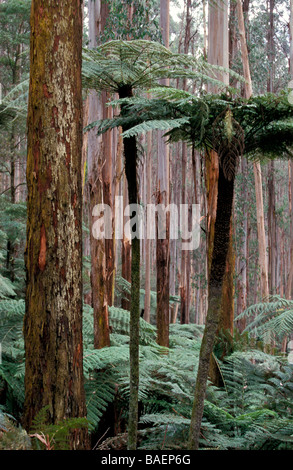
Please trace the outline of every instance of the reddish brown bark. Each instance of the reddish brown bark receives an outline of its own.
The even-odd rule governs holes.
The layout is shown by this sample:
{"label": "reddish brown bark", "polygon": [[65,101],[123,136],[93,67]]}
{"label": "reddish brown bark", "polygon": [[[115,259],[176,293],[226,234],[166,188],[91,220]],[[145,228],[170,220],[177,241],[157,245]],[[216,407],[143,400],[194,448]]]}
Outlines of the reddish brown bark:
{"label": "reddish brown bark", "polygon": [[[66,0],[60,2],[33,0],[31,14],[30,75],[28,118],[27,182],[28,192],[27,243],[25,257],[27,275],[26,308],[24,323],[24,334],[26,358],[25,383],[25,397],[23,421],[25,428],[29,430],[33,419],[43,407],[48,406],[50,422],[57,423],[65,418],[86,416],[85,398],[83,386],[82,307],[82,221],[81,172],[82,126],[81,50],[82,44],[82,8],[79,0]],[[72,448],[87,448],[87,433],[78,430],[72,439]]]}

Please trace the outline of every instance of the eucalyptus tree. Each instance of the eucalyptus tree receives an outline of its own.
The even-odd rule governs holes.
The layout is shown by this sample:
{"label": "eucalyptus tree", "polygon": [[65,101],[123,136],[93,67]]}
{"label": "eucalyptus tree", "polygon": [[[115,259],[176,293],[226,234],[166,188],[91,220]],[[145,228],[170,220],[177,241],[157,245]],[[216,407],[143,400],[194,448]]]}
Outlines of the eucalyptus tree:
{"label": "eucalyptus tree", "polygon": [[[49,424],[57,424],[67,418],[84,418],[86,414],[83,367],[82,312],[82,198],[81,175],[82,123],[82,89],[81,76],[82,54],[82,6],[79,0],[66,0],[60,2],[33,0],[31,11],[30,78],[28,113],[27,180],[28,193],[27,210],[27,241],[25,255],[27,281],[24,323],[25,363],[25,397],[23,419],[24,427],[29,430],[35,417],[42,409],[47,408]],[[87,448],[87,429],[78,429],[71,435],[71,446],[74,450]]]}
{"label": "eucalyptus tree", "polygon": [[[118,94],[121,112],[119,117],[89,124],[88,128],[98,126],[98,132],[102,133],[111,128],[121,126],[124,137],[125,174],[127,179],[129,204],[138,204],[138,177],[137,173],[138,153],[135,132],[132,136],[130,127],[133,122],[132,117],[127,114],[127,103],[134,98],[135,91],[147,89],[151,86],[158,83],[161,78],[191,77],[195,80],[207,79],[218,82],[215,78],[208,78],[208,73],[213,75],[212,68],[190,56],[172,53],[164,46],[159,43],[145,40],[125,41],[116,40],[106,43],[93,50],[84,50],[83,75],[83,86],[88,89],[107,90]],[[139,321],[140,315],[139,306],[140,284],[140,237],[138,231],[138,224],[136,224],[136,232],[132,233],[131,262],[131,292],[130,315],[130,393],[129,416],[129,438],[128,445],[129,449],[136,449],[137,436],[138,404],[139,370]],[[185,119],[171,119],[169,123],[163,122],[162,127],[157,120],[157,128],[164,130],[181,125]],[[159,330],[158,339],[162,336]]]}

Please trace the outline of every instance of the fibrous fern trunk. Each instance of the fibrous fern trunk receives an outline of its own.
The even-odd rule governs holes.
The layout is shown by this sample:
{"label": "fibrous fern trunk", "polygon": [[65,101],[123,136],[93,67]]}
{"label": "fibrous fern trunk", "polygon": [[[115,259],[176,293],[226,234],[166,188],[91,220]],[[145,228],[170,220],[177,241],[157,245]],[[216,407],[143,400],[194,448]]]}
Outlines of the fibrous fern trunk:
{"label": "fibrous fern trunk", "polygon": [[[132,236],[131,249],[131,289],[130,312],[130,385],[129,412],[128,437],[128,450],[135,450],[137,445],[138,402],[139,374],[139,328],[140,312],[139,308],[140,292],[140,240],[138,234],[138,225],[136,228],[136,236]],[[124,138],[125,171],[128,187],[128,196],[129,204],[138,204],[138,193],[137,164],[138,156],[136,138],[134,137]],[[124,86],[119,89],[119,98],[128,98],[133,95],[132,86]],[[122,132],[126,131],[128,127],[123,127]],[[120,112],[123,116],[123,105]]]}
{"label": "fibrous fern trunk", "polygon": [[208,309],[205,328],[201,346],[195,390],[195,396],[193,405],[190,429],[190,433],[189,450],[197,450],[199,445],[200,431],[204,405],[210,362],[217,331],[219,326],[220,315],[223,284],[224,280],[226,263],[230,240],[230,228],[232,212],[234,192],[234,178],[227,180],[220,166],[219,171],[218,186],[217,211],[214,229],[214,239],[209,282],[208,303]]}

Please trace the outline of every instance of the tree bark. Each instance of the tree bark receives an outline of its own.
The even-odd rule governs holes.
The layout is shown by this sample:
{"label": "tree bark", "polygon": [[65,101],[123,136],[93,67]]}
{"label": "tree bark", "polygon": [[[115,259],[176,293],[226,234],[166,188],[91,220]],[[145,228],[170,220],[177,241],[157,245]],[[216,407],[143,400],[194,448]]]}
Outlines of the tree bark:
{"label": "tree bark", "polygon": [[[169,215],[167,212],[166,217],[166,235],[165,239],[156,238],[157,275],[157,341],[159,345],[169,347],[169,311],[170,255],[170,239],[169,226],[170,222]],[[163,138],[163,132],[158,132],[158,164],[157,187],[157,204],[163,204],[166,208],[169,204],[169,149]],[[169,0],[160,0],[160,25],[164,44],[168,49],[169,45]],[[168,83],[168,79],[163,82],[166,86]]]}
{"label": "tree bark", "polygon": [[[224,3],[220,5],[210,3],[209,8],[209,37],[208,62],[214,65],[218,65],[228,69],[229,63],[228,4]],[[218,178],[219,166],[218,155],[212,150],[209,154],[206,160],[206,170],[208,209],[208,243],[207,250],[209,271],[210,271],[213,253],[214,231],[217,210]],[[221,306],[219,328],[229,330],[232,334],[234,323],[234,280],[235,258],[233,246],[233,234],[232,217],[230,231],[231,236],[227,259],[227,263],[223,285]],[[216,363],[212,358],[210,368],[210,373],[212,381],[217,385],[220,380],[219,370]],[[216,77],[227,85],[229,84],[229,73],[219,72]],[[219,88],[211,85],[208,90],[214,93],[219,93]]]}
{"label": "tree bark", "polygon": [[[31,10],[30,77],[28,119],[27,185],[28,193],[27,241],[25,260],[27,276],[26,307],[24,322],[24,334],[26,359],[25,380],[25,398],[23,420],[25,428],[29,430],[35,416],[43,407],[48,406],[50,421],[55,424],[67,418],[86,417],[85,397],[83,383],[82,302],[82,212],[81,180],[82,114],[81,63],[82,43],[82,7],[79,0],[66,0],[60,2],[33,0]],[[72,437],[71,444],[72,449],[87,448],[87,432],[78,429]]]}
{"label": "tree bark", "polygon": [[[103,171],[105,152],[105,148],[109,148],[110,132],[105,136],[97,137],[94,129],[89,131],[88,136],[88,176],[90,235],[91,275],[92,301],[94,320],[94,345],[96,349],[100,349],[104,347],[110,346],[110,339],[108,315],[108,287],[106,267],[106,257],[105,240],[96,238],[92,231],[93,225],[95,221],[93,211],[96,205],[104,203]],[[89,2],[89,46],[93,48],[97,46],[97,37],[103,27],[106,20],[107,9],[102,8],[101,1]],[[104,91],[101,100],[96,91],[91,90],[89,97],[89,122],[93,122],[100,118],[105,118],[105,103],[106,97]]]}
{"label": "tree bark", "polygon": [[228,251],[229,249],[231,221],[234,191],[234,180],[228,181],[224,176],[221,166],[219,170],[217,208],[212,259],[210,272],[208,296],[208,309],[205,328],[200,351],[199,364],[197,374],[195,390],[195,396],[192,411],[190,429],[189,450],[197,450],[199,446],[200,430],[204,407],[204,402],[212,352],[217,331],[219,326],[222,292]]}
{"label": "tree bark", "polygon": [[[129,237],[128,239],[128,234],[126,234],[124,229],[123,233],[122,248],[122,277],[131,284],[131,241]],[[126,176],[124,176],[123,199],[123,213],[125,213],[125,209],[128,202],[128,185],[127,181]],[[121,304],[122,308],[126,310],[130,311],[130,297],[128,293],[124,293]],[[124,216],[124,221],[123,226],[125,227],[126,220],[126,216]]]}
{"label": "tree bark", "polygon": [[[261,290],[262,298],[266,298],[269,294],[268,275],[266,248],[265,228],[264,221],[263,201],[262,184],[262,175],[260,163],[258,161],[253,163],[254,174],[257,212],[257,225],[259,249],[259,261],[261,272]],[[242,60],[245,83],[245,96],[248,100],[252,95],[252,85],[249,62],[246,38],[245,25],[241,0],[237,0],[237,11]]]}
{"label": "tree bark", "polygon": [[[136,450],[137,442],[138,408],[139,370],[139,328],[140,312],[139,308],[140,296],[140,250],[139,227],[136,227],[136,232],[139,236],[132,236],[131,255],[131,293],[130,316],[130,342],[129,346],[130,360],[130,386],[129,409],[128,438],[128,450]],[[137,173],[138,157],[137,146],[135,137],[124,138],[125,171],[128,187],[128,196],[129,204],[138,204],[139,200],[138,182]],[[128,98],[133,96],[133,92],[130,86],[125,85],[119,89],[119,98]],[[121,129],[124,133],[127,129],[127,125]],[[123,105],[121,108],[121,114],[123,114]]]}
{"label": "tree bark", "polygon": [[[151,240],[147,237],[145,241],[145,290],[144,313],[144,319],[148,322],[150,322],[150,302],[151,280]],[[151,180],[152,158],[151,150],[152,148],[152,134],[150,131],[147,136],[147,143],[146,166],[146,204],[151,204]]]}
{"label": "tree bark", "polygon": [[[289,164],[291,172],[291,189],[291,195],[290,218],[290,264],[287,282],[286,289],[286,298],[291,300],[292,296],[293,270],[293,206],[292,202],[293,194],[293,161],[291,160]],[[290,52],[289,71],[291,80],[293,80],[293,0],[290,0],[290,20],[289,24],[290,28]]]}

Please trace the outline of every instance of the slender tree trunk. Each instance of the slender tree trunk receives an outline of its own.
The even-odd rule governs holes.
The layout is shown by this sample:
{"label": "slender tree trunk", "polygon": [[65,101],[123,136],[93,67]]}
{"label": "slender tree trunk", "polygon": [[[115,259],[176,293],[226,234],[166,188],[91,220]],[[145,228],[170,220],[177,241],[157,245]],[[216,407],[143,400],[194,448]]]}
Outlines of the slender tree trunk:
{"label": "slender tree trunk", "polygon": [[[130,316],[130,385],[129,412],[128,437],[128,450],[135,450],[137,445],[138,406],[139,370],[139,328],[140,312],[139,308],[140,294],[140,249],[139,228],[137,225],[136,230],[137,236],[132,236],[131,259],[131,293]],[[124,138],[125,173],[128,185],[128,193],[129,205],[133,204],[137,205],[139,201],[139,197],[137,173],[138,157],[136,139],[135,137]],[[119,98],[128,98],[133,96],[132,88],[128,86],[120,87],[119,94]],[[121,129],[124,133],[127,129],[127,125]],[[123,114],[123,105],[121,109],[121,114]]]}
{"label": "slender tree trunk", "polygon": [[[144,314],[144,319],[150,323],[150,302],[151,280],[151,244],[151,240],[146,236],[145,245],[146,252],[145,255],[145,291]],[[152,158],[151,152],[152,146],[152,134],[150,131],[147,136],[147,141],[146,170],[146,203],[147,205],[151,203],[151,180]]]}
{"label": "slender tree trunk", "polygon": [[276,293],[277,281],[277,268],[276,264],[277,260],[276,246],[277,242],[277,231],[275,207],[275,192],[274,163],[272,160],[269,165],[268,188],[268,201],[269,205],[268,210],[268,241],[269,263],[269,268],[270,275],[269,279],[270,283],[270,293]]}
{"label": "slender tree trunk", "polygon": [[[181,299],[180,308],[180,320],[181,324],[185,324],[189,322],[188,320],[187,301],[187,258],[188,254],[186,250],[181,250],[181,254],[180,287],[180,301]],[[184,141],[182,144],[182,187],[181,202],[184,206],[186,203],[186,179],[187,157],[187,145]]]}
{"label": "slender tree trunk", "polygon": [[[261,289],[262,299],[269,295],[267,259],[266,250],[265,225],[264,224],[263,198],[262,189],[262,176],[261,167],[259,162],[254,162],[253,165],[255,181],[256,204],[257,208],[257,225],[259,249],[259,261],[261,272]],[[252,95],[252,84],[250,72],[248,53],[246,40],[245,25],[241,0],[237,0],[237,9],[239,32],[240,38],[241,52],[244,76],[245,80],[245,96],[248,100]]]}
{"label": "slender tree trunk", "polygon": [[[286,298],[291,299],[292,295],[293,271],[293,207],[292,203],[293,193],[293,162],[291,159],[290,163],[291,175],[291,199],[290,222],[290,264],[288,277],[286,289]],[[290,0],[290,24],[289,22],[290,28],[290,65],[289,69],[290,75],[291,80],[293,80],[293,0]]]}
{"label": "slender tree trunk", "polygon": [[[239,270],[238,290],[237,307],[237,313],[238,315],[246,309],[247,305],[247,268],[248,260],[247,262],[248,254],[247,247],[248,227],[248,216],[246,208],[248,207],[248,201],[246,187],[247,189],[247,183],[248,173],[247,162],[246,158],[242,158],[241,163],[241,174],[242,178],[241,185],[241,197],[244,197],[243,206],[241,203],[242,211],[242,219],[241,223],[242,233],[240,243]],[[245,322],[243,321],[238,325],[238,329],[241,331],[245,328]]]}
{"label": "slender tree trunk", "polygon": [[[51,1],[33,0],[31,11],[30,77],[28,116],[27,182],[28,190],[27,244],[25,258],[27,276],[26,307],[24,322],[24,334],[26,358],[25,381],[25,397],[23,423],[28,431],[35,416],[44,406],[48,406],[50,422],[57,423],[66,418],[86,416],[85,398],[83,384],[82,301],[82,208],[81,181],[82,115],[81,61],[82,45],[82,8],[79,0],[65,0],[59,3]],[[87,447],[87,432],[77,429],[72,436],[71,448],[81,449]]]}
{"label": "slender tree trunk", "polygon": [[[170,221],[169,212],[166,215],[166,235],[165,239],[156,238],[157,275],[157,341],[159,345],[169,347],[169,311],[170,267],[170,236],[169,229]],[[163,138],[163,132],[158,132],[158,164],[157,187],[157,204],[163,204],[166,208],[169,204],[169,149]],[[160,0],[160,24],[164,45],[169,48],[169,0]],[[163,84],[168,85],[168,80],[165,80]]]}
{"label": "slender tree trunk", "polygon": [[[92,230],[95,222],[94,213],[94,208],[99,204],[104,203],[102,171],[104,163],[104,154],[105,140],[109,144],[109,133],[105,136],[97,138],[95,130],[91,130],[88,134],[88,175],[90,235],[91,271],[91,279],[92,301],[94,316],[94,344],[95,348],[100,349],[110,345],[110,339],[108,319],[108,298],[106,264],[105,251],[105,240],[96,238]],[[102,9],[100,0],[89,3],[89,46],[93,48],[97,46],[97,37],[105,23],[106,11]],[[91,90],[89,97],[89,122],[95,121],[99,118],[105,117],[105,93],[104,91],[102,101],[95,90]]]}
{"label": "slender tree trunk", "polygon": [[[123,232],[122,249],[122,277],[131,284],[131,240],[128,235],[124,230]],[[128,185],[127,181],[126,176],[124,176],[123,197],[123,213],[125,213],[125,209],[128,203]],[[122,308],[126,310],[130,311],[130,296],[125,292],[121,304]],[[123,225],[124,227],[127,220],[127,216],[124,216],[124,221]]]}
{"label": "slender tree trunk", "polygon": [[[112,179],[113,181],[112,168],[113,150],[112,148],[113,132],[109,131],[103,135],[103,154],[104,160],[102,164],[103,194],[103,202],[112,209],[112,215],[114,212],[112,189]],[[106,238],[104,242],[105,244],[105,271],[106,279],[105,277],[106,293],[108,306],[113,305],[113,296],[114,290],[113,290],[115,267],[114,244],[114,236],[115,232],[114,221],[114,215],[112,221],[112,231],[113,235],[112,238]],[[111,107],[107,107],[106,103],[110,98],[109,93],[103,92],[101,97],[103,112],[103,119],[109,119],[113,115]],[[109,14],[106,8],[105,15]]]}
{"label": "slender tree trunk", "polygon": [[208,302],[208,309],[205,328],[201,346],[198,371],[196,380],[195,393],[191,419],[190,429],[189,450],[197,450],[199,446],[200,431],[202,418],[203,414],[206,389],[210,366],[210,361],[216,335],[219,325],[222,293],[227,257],[230,241],[230,233],[234,191],[234,180],[228,181],[225,177],[220,166],[219,171],[218,187],[217,212],[215,226],[213,250],[209,281]]}

